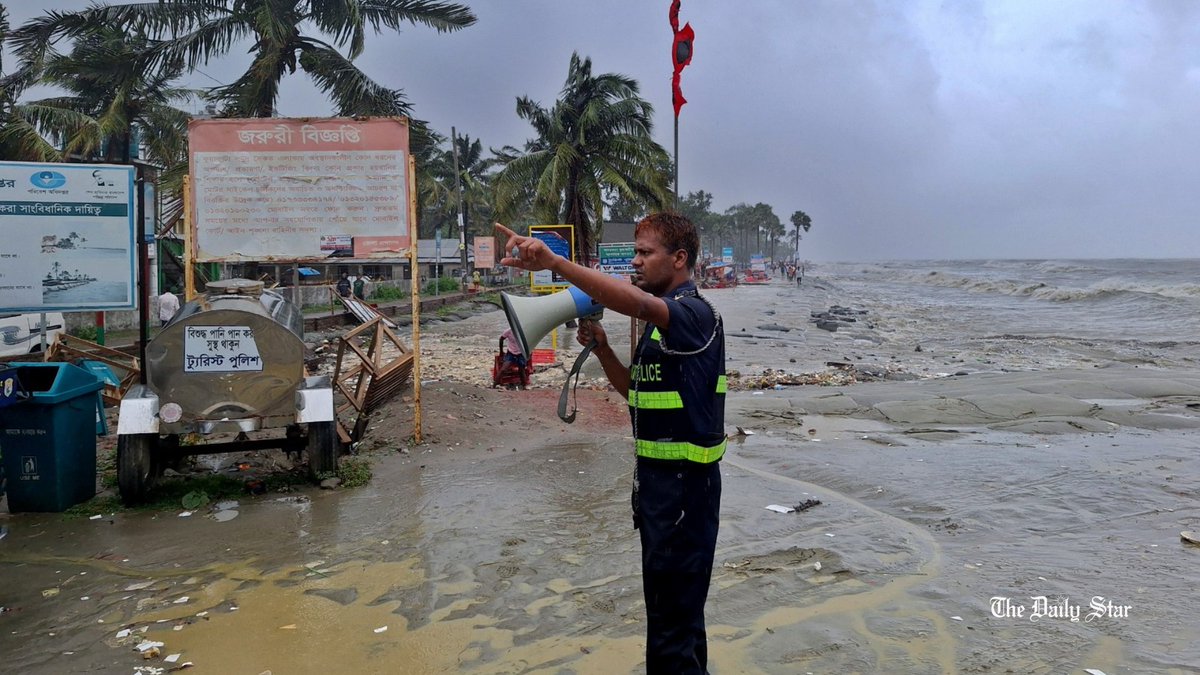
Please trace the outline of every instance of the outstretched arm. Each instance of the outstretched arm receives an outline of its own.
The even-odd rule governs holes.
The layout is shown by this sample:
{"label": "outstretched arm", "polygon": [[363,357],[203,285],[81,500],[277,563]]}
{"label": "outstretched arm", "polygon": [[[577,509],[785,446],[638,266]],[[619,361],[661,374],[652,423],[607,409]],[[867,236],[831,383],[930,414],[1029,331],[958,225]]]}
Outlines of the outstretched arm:
{"label": "outstretched arm", "polygon": [[665,301],[634,286],[603,273],[574,263],[553,252],[540,239],[519,235],[497,222],[494,227],[499,235],[498,240],[505,242],[501,264],[530,271],[550,270],[569,281],[607,309],[649,322],[662,329],[667,329],[669,321],[669,313]]}

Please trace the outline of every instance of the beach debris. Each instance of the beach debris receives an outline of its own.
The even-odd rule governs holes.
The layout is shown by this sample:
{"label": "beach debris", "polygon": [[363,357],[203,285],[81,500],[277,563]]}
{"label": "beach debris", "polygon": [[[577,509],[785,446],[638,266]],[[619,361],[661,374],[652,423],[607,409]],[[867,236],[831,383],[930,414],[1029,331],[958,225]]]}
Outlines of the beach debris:
{"label": "beach debris", "polygon": [[58,595],[61,589],[57,588],[50,588],[42,591],[42,597],[45,598],[53,597]]}
{"label": "beach debris", "polygon": [[1189,544],[1196,545],[1200,545],[1200,533],[1192,531],[1184,531],[1180,533],[1181,540]]}
{"label": "beach debris", "polygon": [[820,505],[822,502],[816,499],[808,499],[792,507],[794,511],[799,512],[804,511],[816,506]]}
{"label": "beach debris", "polygon": [[813,569],[816,571],[821,571],[822,567],[822,563],[818,561],[813,563]]}
{"label": "beach debris", "polygon": [[951,616],[950,619],[957,621],[963,621],[963,618],[960,616]]}
{"label": "beach debris", "polygon": [[179,653],[169,655],[164,658],[164,662],[169,663],[176,663],[181,656],[181,654]]}
{"label": "beach debris", "polygon": [[385,625],[380,627],[373,630],[374,633],[379,634],[387,631],[389,626]]}
{"label": "beach debris", "polygon": [[737,431],[737,435],[746,436],[755,435],[756,432],[752,431],[753,430],[746,429],[740,426],[735,426]]}
{"label": "beach debris", "polygon": [[102,514],[96,514],[89,517],[89,520],[99,520],[103,517]]}
{"label": "beach debris", "polygon": [[1104,671],[1098,669],[1090,668],[1085,668],[1084,671],[1088,675],[1107,675]]}
{"label": "beach debris", "polygon": [[771,504],[764,507],[768,510],[779,513],[791,513],[795,511],[795,509],[791,507],[784,506],[776,504]]}
{"label": "beach debris", "polygon": [[178,514],[178,517],[189,517],[193,515],[193,511],[187,510]]}
{"label": "beach debris", "polygon": [[290,624],[282,626],[278,629],[283,630],[295,630],[297,626],[295,625],[297,624]]}

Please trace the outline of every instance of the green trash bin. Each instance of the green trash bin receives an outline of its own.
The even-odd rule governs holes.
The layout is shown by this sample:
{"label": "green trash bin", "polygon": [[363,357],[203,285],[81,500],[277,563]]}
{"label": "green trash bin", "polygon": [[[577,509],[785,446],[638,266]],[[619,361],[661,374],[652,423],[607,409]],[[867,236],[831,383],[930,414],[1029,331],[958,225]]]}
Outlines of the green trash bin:
{"label": "green trash bin", "polygon": [[96,395],[104,383],[89,371],[69,363],[18,363],[10,363],[5,375],[15,375],[15,396],[0,411],[0,449],[7,486],[8,508],[12,513],[30,511],[59,512],[93,497],[96,492]]}

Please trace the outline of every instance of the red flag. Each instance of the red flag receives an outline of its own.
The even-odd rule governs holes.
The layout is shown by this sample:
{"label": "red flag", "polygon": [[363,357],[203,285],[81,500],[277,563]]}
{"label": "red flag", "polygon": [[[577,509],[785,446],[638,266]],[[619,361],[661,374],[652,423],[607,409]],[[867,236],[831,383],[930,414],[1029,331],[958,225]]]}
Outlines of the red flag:
{"label": "red flag", "polygon": [[669,18],[674,34],[672,49],[673,72],[672,89],[673,104],[675,116],[678,117],[681,107],[687,102],[682,94],[680,86],[681,72],[691,62],[693,50],[694,31],[687,22],[680,30],[678,23],[678,15],[680,0],[673,0],[669,14]]}

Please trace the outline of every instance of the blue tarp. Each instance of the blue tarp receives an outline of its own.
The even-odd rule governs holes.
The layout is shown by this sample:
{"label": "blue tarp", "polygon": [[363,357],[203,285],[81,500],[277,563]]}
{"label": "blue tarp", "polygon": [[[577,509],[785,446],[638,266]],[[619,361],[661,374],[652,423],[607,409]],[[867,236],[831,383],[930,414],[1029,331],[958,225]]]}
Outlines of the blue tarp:
{"label": "blue tarp", "polygon": [[302,276],[318,276],[321,274],[320,271],[310,267],[302,267],[298,269],[298,273]]}

